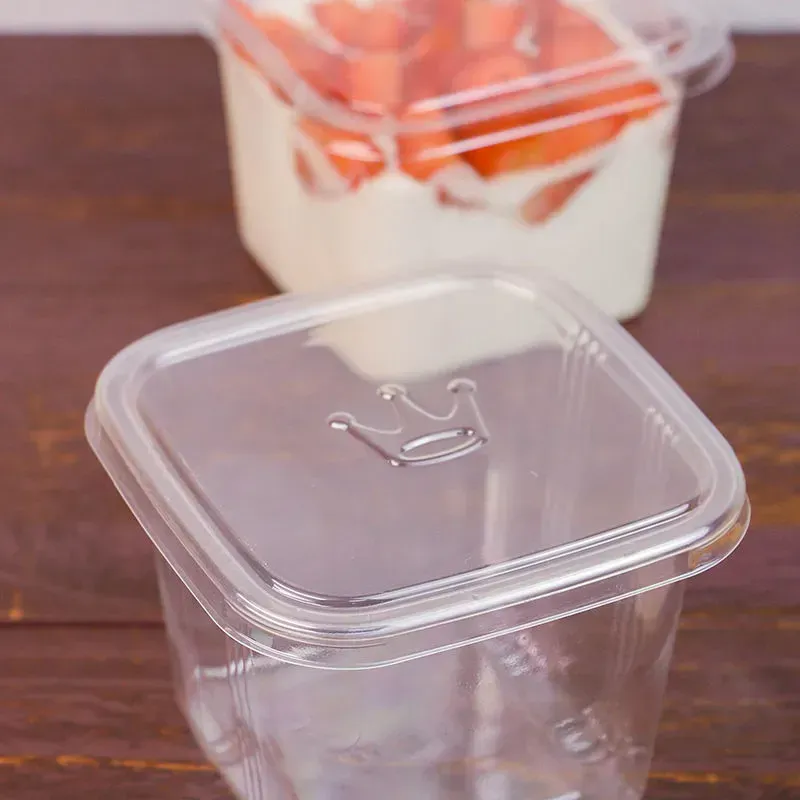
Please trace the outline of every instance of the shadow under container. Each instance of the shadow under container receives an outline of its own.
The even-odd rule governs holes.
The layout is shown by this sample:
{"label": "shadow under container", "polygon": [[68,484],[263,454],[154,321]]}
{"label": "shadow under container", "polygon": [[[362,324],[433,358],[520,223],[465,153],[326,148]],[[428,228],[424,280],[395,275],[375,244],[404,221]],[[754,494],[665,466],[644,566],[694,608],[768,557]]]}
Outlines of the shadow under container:
{"label": "shadow under container", "polygon": [[219,53],[239,228],[247,250],[282,290],[300,292],[343,289],[367,281],[406,278],[444,260],[547,268],[611,316],[629,320],[645,309],[651,294],[683,98],[706,90],[726,76],[733,59],[727,28],[707,18],[706,4],[688,0],[220,0],[212,3],[212,33]]}
{"label": "shadow under container", "polygon": [[[201,746],[241,800],[638,800],[645,789],[686,579],[721,562],[743,537],[750,515],[742,472],[728,444],[676,385],[621,328],[553,278],[460,269],[322,298],[286,297],[247,306],[158,332],[123,351],[103,372],[87,417],[89,441],[158,550],[161,590],[180,704]],[[348,330],[385,332],[380,345],[383,381],[359,372],[330,346]],[[438,361],[414,362],[418,339],[403,337],[416,320],[425,320]]]}

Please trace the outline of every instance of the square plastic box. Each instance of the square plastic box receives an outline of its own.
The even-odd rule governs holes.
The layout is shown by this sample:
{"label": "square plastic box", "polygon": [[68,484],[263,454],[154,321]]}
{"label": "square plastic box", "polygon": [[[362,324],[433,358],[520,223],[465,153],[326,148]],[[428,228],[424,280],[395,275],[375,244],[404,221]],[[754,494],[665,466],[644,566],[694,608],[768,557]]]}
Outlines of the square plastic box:
{"label": "square plastic box", "polygon": [[[278,298],[198,320],[149,336],[118,355],[103,372],[87,417],[88,436],[97,454],[160,553],[159,573],[179,700],[200,744],[242,800],[579,800],[639,800],[646,782],[686,579],[717,564],[738,545],[750,519],[743,474],[728,444],[676,385],[625,332],[569,289],[545,275],[453,270],[331,296]],[[379,342],[380,366],[369,352],[349,362],[330,345],[356,332],[367,351],[370,339]],[[424,319],[428,349],[420,350],[415,321]]]}

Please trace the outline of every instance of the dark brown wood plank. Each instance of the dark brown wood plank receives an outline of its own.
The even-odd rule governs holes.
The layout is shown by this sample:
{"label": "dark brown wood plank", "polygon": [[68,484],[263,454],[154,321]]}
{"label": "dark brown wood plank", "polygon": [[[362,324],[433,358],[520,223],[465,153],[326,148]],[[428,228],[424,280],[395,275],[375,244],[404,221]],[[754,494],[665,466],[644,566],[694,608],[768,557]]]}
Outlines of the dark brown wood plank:
{"label": "dark brown wood plank", "polygon": [[48,207],[48,198],[71,197],[83,202],[143,195],[150,201],[175,197],[190,198],[201,205],[229,198],[224,128],[214,55],[209,45],[197,37],[32,37],[0,37],[0,71],[15,80],[4,80],[0,88],[6,109],[13,109],[13,118],[6,117],[0,132],[0,169],[4,175],[3,198],[17,198],[12,206],[29,197]]}
{"label": "dark brown wood plank", "polygon": [[7,614],[30,619],[159,619],[159,613],[149,541],[117,495],[84,440],[83,417],[96,377],[108,359],[127,343],[155,329],[220,307],[216,292],[194,288],[187,281],[187,288],[160,294],[156,303],[147,291],[75,291],[53,296],[12,292],[0,298],[0,313],[16,330],[26,327],[26,320],[38,320],[39,335],[20,346],[18,339],[4,338],[0,344],[0,357],[5,367],[0,383],[5,402],[0,417],[0,470],[12,479],[0,482],[0,555],[0,603],[9,603]]}
{"label": "dark brown wood plank", "polygon": [[738,62],[728,80],[710,94],[691,100],[687,105],[675,176],[676,188],[709,192],[756,193],[765,192],[797,192],[800,173],[800,154],[795,144],[797,131],[800,126],[800,109],[788,99],[787,88],[800,72],[800,54],[797,49],[797,36],[742,36],[737,40]]}
{"label": "dark brown wood plank", "polygon": [[[10,797],[23,797],[27,800],[70,800],[75,797],[98,798],[122,796],[131,800],[234,800],[226,785],[204,765],[133,760],[101,759],[67,756],[62,758],[0,761],[0,784]],[[798,775],[766,774],[743,775],[738,773],[665,771],[653,773],[645,800],[717,800],[721,797],[731,800],[796,800],[800,795]]]}
{"label": "dark brown wood plank", "polygon": [[666,216],[658,272],[658,289],[678,282],[688,284],[684,291],[690,292],[695,288],[701,288],[709,281],[749,281],[757,285],[766,285],[768,281],[796,283],[799,269],[796,257],[800,244],[800,235],[797,222],[800,217],[800,190],[795,194],[782,194],[769,192],[709,193],[676,190],[672,194]]}
{"label": "dark brown wood plank", "polygon": [[36,759],[20,763],[0,761],[0,786],[9,797],[31,800],[68,800],[79,797],[85,799],[120,797],[131,800],[234,800],[223,781],[206,770],[180,764],[161,764],[77,758],[68,757],[64,759]]}
{"label": "dark brown wood plank", "polygon": [[[0,796],[57,799],[78,796],[170,797],[227,798],[226,790],[193,742],[172,699],[170,669],[163,631],[137,628],[97,630],[76,628],[6,626],[0,630],[0,646],[5,654],[0,671]],[[800,731],[797,709],[800,698],[800,614],[780,611],[751,615],[730,611],[721,618],[704,612],[687,613],[680,632],[666,703],[649,799],[717,797],[722,789],[727,797],[789,798],[800,786],[796,757]]]}

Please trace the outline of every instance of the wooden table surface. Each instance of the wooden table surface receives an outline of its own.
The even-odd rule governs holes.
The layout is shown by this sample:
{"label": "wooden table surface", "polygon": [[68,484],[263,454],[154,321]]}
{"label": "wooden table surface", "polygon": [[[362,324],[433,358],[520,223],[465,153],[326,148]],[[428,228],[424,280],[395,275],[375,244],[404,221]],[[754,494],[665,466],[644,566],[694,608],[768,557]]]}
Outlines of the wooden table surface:
{"label": "wooden table surface", "polygon": [[[83,442],[82,415],[99,369],[124,344],[160,326],[234,304],[268,291],[265,281],[242,250],[235,231],[215,59],[204,41],[189,38],[0,38],[0,587],[0,798],[27,800],[94,798],[216,800],[230,797],[221,781],[203,760],[174,705],[150,546]],[[752,533],[728,563],[692,581],[672,672],[649,795],[650,800],[708,799],[787,800],[800,797],[800,143],[800,38],[749,38],[739,41],[739,65],[726,85],[688,106],[667,222],[658,285],[651,308],[630,328],[729,437],[746,467],[754,510]]]}

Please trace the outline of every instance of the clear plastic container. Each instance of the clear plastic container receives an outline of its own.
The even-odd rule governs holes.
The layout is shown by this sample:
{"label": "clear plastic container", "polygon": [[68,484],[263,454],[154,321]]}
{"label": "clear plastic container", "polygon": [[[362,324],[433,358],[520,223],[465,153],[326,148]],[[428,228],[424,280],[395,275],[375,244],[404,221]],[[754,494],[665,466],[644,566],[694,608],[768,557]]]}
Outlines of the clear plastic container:
{"label": "clear plastic container", "polygon": [[[743,476],[730,447],[697,408],[620,327],[571,290],[543,274],[520,275],[460,269],[320,298],[287,296],[212,316],[152,335],[116,356],[101,376],[87,419],[89,441],[159,551],[161,588],[179,698],[198,740],[241,800],[638,800],[645,787],[686,579],[727,557],[744,535],[750,517]],[[380,340],[382,384],[357,370],[325,342],[338,342],[353,326],[362,332],[390,330],[395,338]],[[430,353],[419,353],[414,320],[425,319]]]}
{"label": "clear plastic container", "polygon": [[627,320],[643,310],[650,296],[681,106],[685,95],[706,89],[727,74],[733,55],[726,29],[704,18],[706,4],[690,0],[217,0],[211,3],[221,65],[240,230],[247,249],[280,287],[290,292],[340,289],[366,281],[407,277],[443,260],[485,261],[513,269],[528,264],[552,270],[610,315]]}

